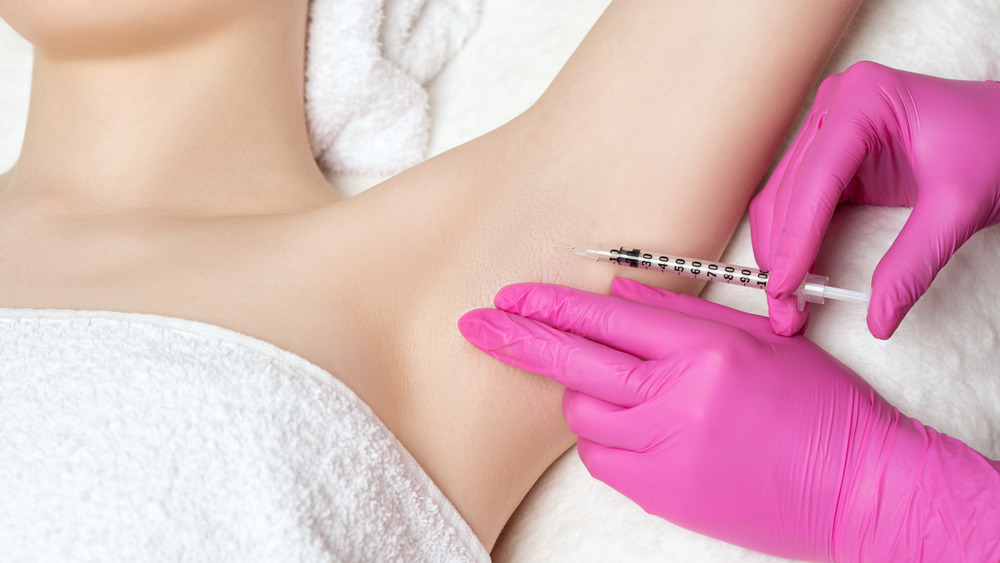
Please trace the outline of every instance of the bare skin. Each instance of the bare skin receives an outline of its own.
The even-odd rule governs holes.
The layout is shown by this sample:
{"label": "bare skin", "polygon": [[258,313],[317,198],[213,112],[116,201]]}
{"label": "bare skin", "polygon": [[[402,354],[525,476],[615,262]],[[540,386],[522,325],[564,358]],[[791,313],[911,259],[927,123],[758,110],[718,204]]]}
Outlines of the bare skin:
{"label": "bare skin", "polygon": [[[489,550],[516,506],[547,466],[573,443],[559,412],[560,387],[477,354],[458,334],[455,321],[467,310],[488,305],[494,292],[507,283],[544,280],[601,292],[619,271],[552,250],[550,243],[618,242],[667,249],[686,255],[718,257],[788,125],[860,0],[815,3],[718,1],[691,3],[638,0],[613,4],[542,99],[509,125],[405,172],[355,198],[344,200],[332,190],[310,156],[302,100],[306,0],[172,1],[154,17],[147,5],[126,2],[114,21],[75,13],[60,0],[32,3],[0,0],[0,14],[37,46],[29,123],[20,160],[0,180],[0,307],[86,309],[160,314],[212,323],[268,341],[310,360],[350,386],[392,430],[459,510]],[[698,287],[683,280],[666,280],[674,289],[695,292]],[[606,208],[609,193],[617,194],[616,208]],[[392,259],[375,263],[363,253]]]}

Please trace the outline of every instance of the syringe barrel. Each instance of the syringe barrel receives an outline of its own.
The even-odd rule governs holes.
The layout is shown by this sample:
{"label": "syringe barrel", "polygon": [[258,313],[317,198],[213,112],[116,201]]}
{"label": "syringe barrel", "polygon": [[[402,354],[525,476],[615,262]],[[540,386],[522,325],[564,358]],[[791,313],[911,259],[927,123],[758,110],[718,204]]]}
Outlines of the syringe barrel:
{"label": "syringe barrel", "polygon": [[622,266],[659,271],[709,281],[713,281],[763,289],[767,287],[769,273],[759,269],[674,255],[667,255],[634,249],[628,250],[623,247],[615,249],[602,249],[595,247],[575,247],[574,250],[579,254],[592,257],[600,261],[615,263]]}
{"label": "syringe barrel", "polygon": [[[768,271],[754,268],[660,253],[648,252],[637,249],[627,250],[623,247],[615,249],[607,249],[596,246],[570,246],[576,254],[603,262],[608,262],[629,267],[650,270],[700,279],[766,290],[770,276]],[[798,307],[801,312],[807,302],[823,304],[826,299],[832,299],[866,304],[870,304],[870,294],[828,286],[828,277],[808,273],[794,294],[798,297]]]}

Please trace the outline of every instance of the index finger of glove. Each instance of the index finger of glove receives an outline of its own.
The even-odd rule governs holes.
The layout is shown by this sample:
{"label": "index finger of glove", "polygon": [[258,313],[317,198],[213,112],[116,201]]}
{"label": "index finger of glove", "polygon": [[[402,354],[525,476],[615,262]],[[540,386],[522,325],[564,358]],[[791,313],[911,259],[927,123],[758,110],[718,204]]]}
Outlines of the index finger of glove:
{"label": "index finger of glove", "polygon": [[543,375],[569,388],[620,406],[634,406],[644,400],[651,375],[644,362],[629,354],[537,321],[502,311],[490,309],[479,309],[466,314],[459,320],[459,328],[465,338],[491,356],[510,365]]}
{"label": "index finger of glove", "polygon": [[798,155],[808,147],[817,131],[816,121],[819,117],[812,112],[801,128],[763,187],[750,203],[748,211],[751,229],[751,242],[757,264],[764,269],[770,269],[772,265],[773,253],[781,233],[787,204],[787,196],[781,188],[789,186],[786,180],[793,175],[799,159]]}
{"label": "index finger of glove", "polygon": [[806,303],[803,311],[798,311],[797,297],[779,298],[768,297],[768,317],[772,328],[775,333],[782,336],[790,336],[804,332],[805,327],[808,319],[810,304]]}
{"label": "index finger of glove", "polygon": [[771,276],[767,293],[774,297],[787,297],[793,294],[812,266],[836,208],[862,163],[868,155],[870,134],[860,122],[847,115],[834,123],[828,115],[826,125],[821,124],[808,149],[804,151],[794,173],[784,179],[779,189],[788,194],[780,235],[772,253]]}
{"label": "index finger of glove", "polygon": [[659,359],[682,346],[689,329],[684,317],[675,313],[624,299],[591,293],[558,285],[531,283],[506,286],[495,297],[494,304],[499,309],[532,319],[606,345],[643,359]]}

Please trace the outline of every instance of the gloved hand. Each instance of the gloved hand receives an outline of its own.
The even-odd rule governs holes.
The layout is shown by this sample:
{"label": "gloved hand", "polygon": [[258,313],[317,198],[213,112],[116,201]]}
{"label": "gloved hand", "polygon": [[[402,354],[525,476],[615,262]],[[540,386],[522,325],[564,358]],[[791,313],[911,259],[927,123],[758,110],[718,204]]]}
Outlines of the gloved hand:
{"label": "gloved hand", "polygon": [[845,561],[999,561],[1000,552],[1000,469],[968,446],[899,413],[858,376],[802,336],[782,337],[772,333],[768,320],[688,296],[672,294],[625,280],[614,280],[612,298],[553,285],[523,284],[506,287],[495,296],[496,308],[469,312],[458,326],[469,341],[503,362],[548,376],[566,386],[562,408],[570,429],[579,436],[578,453],[591,474],[637,502],[647,511],[695,531],[756,550],[792,558]]}
{"label": "gloved hand", "polygon": [[1000,83],[949,80],[900,71],[865,61],[823,81],[806,123],[762,191],[753,200],[750,207],[751,233],[756,260],[761,268],[772,271],[768,290],[770,318],[775,331],[786,336],[801,331],[807,314],[798,312],[793,292],[812,265],[836,205],[845,202],[914,208],[905,226],[873,273],[871,302],[867,320],[870,331],[876,338],[887,339],[954,253],[974,232],[1000,221]]}

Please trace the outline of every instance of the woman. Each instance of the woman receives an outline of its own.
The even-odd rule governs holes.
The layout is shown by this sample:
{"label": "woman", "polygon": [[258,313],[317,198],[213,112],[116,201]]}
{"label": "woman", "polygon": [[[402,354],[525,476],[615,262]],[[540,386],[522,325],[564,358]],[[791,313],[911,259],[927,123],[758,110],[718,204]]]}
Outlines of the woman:
{"label": "woman", "polygon": [[[489,550],[507,519],[542,471],[573,442],[558,412],[560,386],[494,363],[464,342],[454,326],[464,311],[487,304],[497,288],[514,281],[535,280],[604,291],[614,272],[550,248],[553,242],[628,240],[693,256],[719,256],[796,110],[860,1],[812,3],[679,2],[635,1],[612,4],[540,101],[508,125],[345,201],[332,191],[311,158],[301,98],[307,1],[199,2],[177,0],[154,7],[123,2],[99,12],[56,0],[45,3],[0,2],[0,15],[36,46],[31,108],[22,153],[14,168],[0,178],[0,305],[9,309],[66,309],[145,313],[210,323],[274,344],[336,375],[376,413],[457,509]],[[696,284],[670,279],[673,289],[694,293]],[[366,257],[392,257],[383,265]]]}

